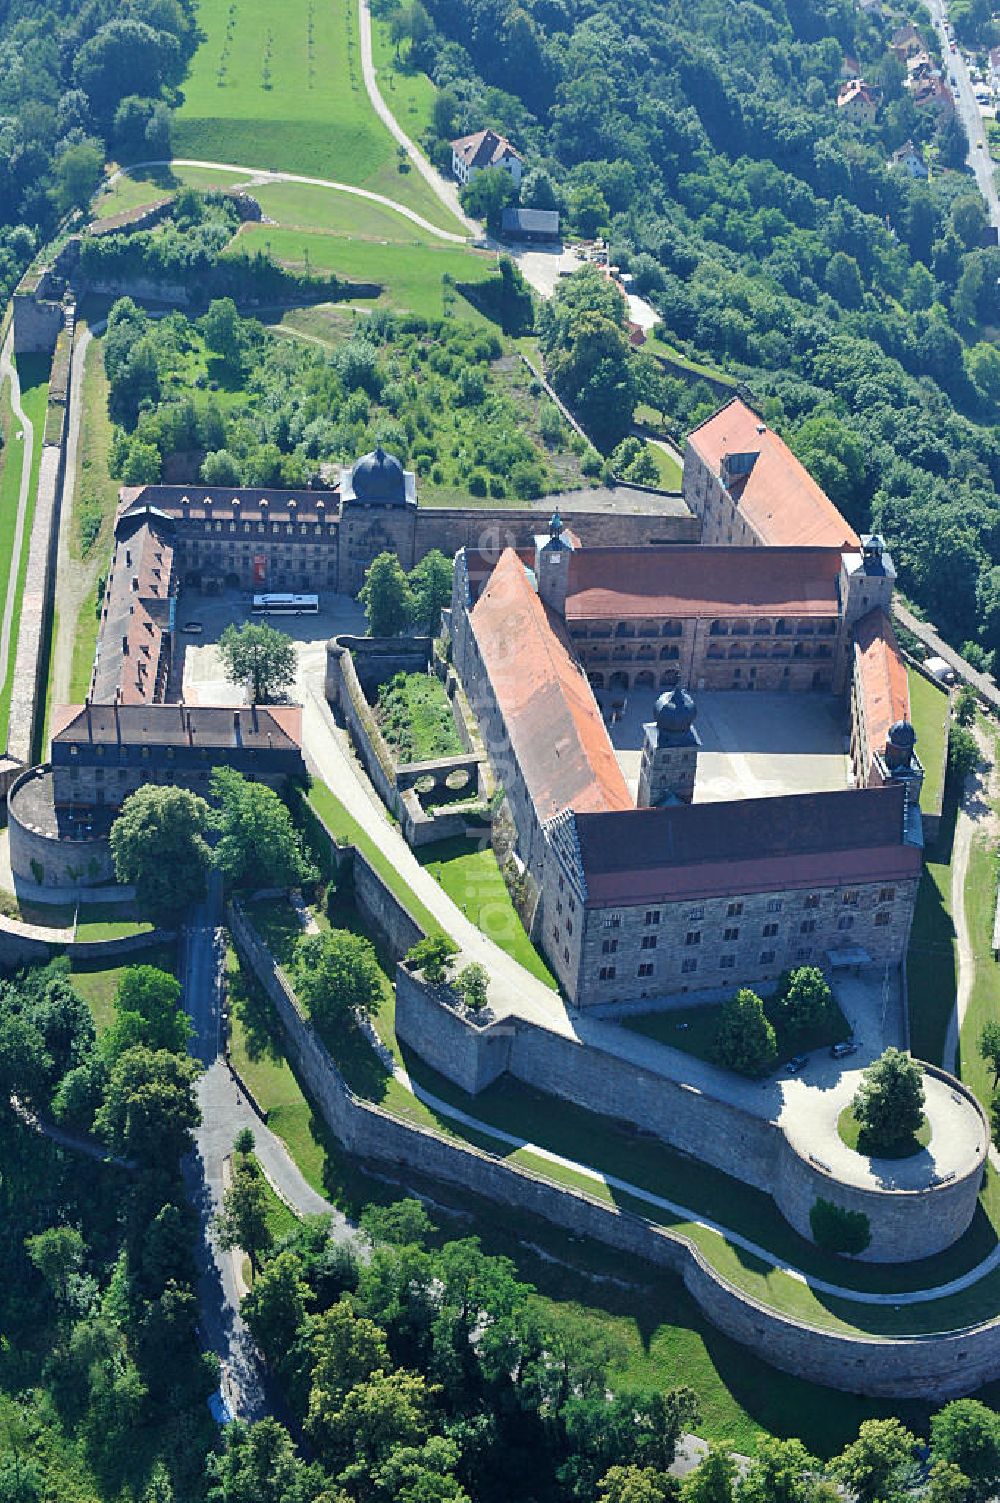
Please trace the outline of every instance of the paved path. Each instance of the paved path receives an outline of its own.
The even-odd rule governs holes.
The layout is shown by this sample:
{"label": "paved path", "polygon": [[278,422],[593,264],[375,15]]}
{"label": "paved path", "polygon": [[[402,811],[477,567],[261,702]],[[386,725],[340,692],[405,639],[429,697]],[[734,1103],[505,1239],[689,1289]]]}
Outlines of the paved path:
{"label": "paved path", "polygon": [[[285,182],[320,187],[366,199],[397,212],[429,234],[448,242],[465,245],[469,234],[460,234],[438,227],[411,208],[385,195],[343,182],[257,167],[200,159],[174,159],[153,159],[133,164],[127,169],[130,176],[141,168],[156,167],[190,167],[244,174],[248,180],[257,184]],[[109,187],[123,174],[124,168],[108,179],[105,188]],[[460,221],[466,223],[463,215],[459,214]]]}
{"label": "paved path", "polygon": [[12,412],[10,442],[7,449],[7,462],[12,462],[18,451],[12,446],[18,442],[18,430],[23,434],[21,456],[21,479],[11,557],[0,630],[0,689],[5,684],[10,666],[10,652],[13,615],[17,593],[17,580],[20,566],[30,489],[34,444],[33,428],[21,405],[20,386],[13,354],[13,325],[0,355],[0,388],[5,380],[9,380]]}
{"label": "paved path", "polygon": [[970,683],[995,711],[1000,711],[1000,690],[993,678],[978,671],[940,636],[933,624],[922,621],[897,599],[893,602],[893,615],[925,645],[931,653],[944,659],[960,678]]}
{"label": "paved path", "polygon": [[387,105],[378,87],[372,55],[371,17],[368,0],[359,0],[359,32],[363,79],[370,102],[375,112],[394,138],[406,151],[409,158],[419,173],[442,203],[465,227],[468,234],[478,237],[482,234],[482,226],[466,215],[460,202],[457,185],[439,173],[402,129]]}

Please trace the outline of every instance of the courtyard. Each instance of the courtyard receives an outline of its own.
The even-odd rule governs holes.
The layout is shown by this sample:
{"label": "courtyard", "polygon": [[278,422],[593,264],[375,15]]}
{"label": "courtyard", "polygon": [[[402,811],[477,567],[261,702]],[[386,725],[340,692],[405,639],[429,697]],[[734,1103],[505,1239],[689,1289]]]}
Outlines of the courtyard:
{"label": "courtyard", "polygon": [[[846,727],[846,707],[842,697],[818,693],[742,693],[734,691],[702,691],[697,694],[695,728],[700,738],[694,802],[709,802],[839,790],[853,785]],[[632,795],[636,797],[645,724],[655,719],[655,693],[631,691],[622,708],[607,690],[596,694],[622,771]]]}

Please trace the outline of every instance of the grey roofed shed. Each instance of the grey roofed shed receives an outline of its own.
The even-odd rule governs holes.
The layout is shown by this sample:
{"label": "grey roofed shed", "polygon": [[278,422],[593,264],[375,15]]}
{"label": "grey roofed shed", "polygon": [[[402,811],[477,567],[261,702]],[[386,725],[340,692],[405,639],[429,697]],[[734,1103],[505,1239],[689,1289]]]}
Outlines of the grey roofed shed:
{"label": "grey roofed shed", "polygon": [[559,213],[555,210],[507,207],[503,210],[501,224],[504,233],[514,235],[526,235],[534,238],[557,239],[559,235]]}

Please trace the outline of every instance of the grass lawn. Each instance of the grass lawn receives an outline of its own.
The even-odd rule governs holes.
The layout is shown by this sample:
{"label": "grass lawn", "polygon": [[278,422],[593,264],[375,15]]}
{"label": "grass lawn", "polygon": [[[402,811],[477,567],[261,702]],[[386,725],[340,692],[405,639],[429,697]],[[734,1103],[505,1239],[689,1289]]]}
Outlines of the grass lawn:
{"label": "grass lawn", "polygon": [[398,173],[396,144],[369,104],[362,76],[355,0],[333,0],[319,7],[310,0],[288,0],[277,13],[270,0],[198,0],[195,17],[203,37],[182,87],[183,101],[173,120],[173,150],[178,157],[200,158],[272,170],[282,170],[370,187],[408,204],[436,222],[451,226],[451,217],[417,172]]}
{"label": "grass lawn", "polygon": [[392,680],[379,686],[376,705],[376,721],[401,765],[425,761],[440,757],[459,756],[465,751],[456,729],[448,696],[441,682],[434,673],[398,673]]}
{"label": "grass lawn", "polygon": [[122,971],[132,965],[149,964],[176,974],[178,960],[175,943],[154,945],[136,952],[109,966],[102,965],[100,961],[79,960],[71,962],[71,980],[74,988],[88,1004],[98,1031],[108,1026],[114,1017],[113,1001]]}
{"label": "grass lawn", "polygon": [[341,843],[353,845],[360,850],[426,933],[442,934],[441,926],[363,829],[327,786],[320,780],[314,778],[311,782],[308,797],[309,804],[325,825],[331,835]]}
{"label": "grass lawn", "polygon": [[329,188],[288,182],[273,182],[254,186],[249,190],[258,201],[264,213],[282,226],[317,229],[359,240],[385,240],[413,244],[439,242],[411,220],[389,207]]}
{"label": "grass lawn", "polygon": [[427,75],[409,64],[409,42],[404,44],[398,57],[390,38],[390,28],[387,21],[372,17],[372,55],[379,90],[397,122],[412,141],[418,142],[432,124],[436,87]]}
{"label": "grass lawn", "polygon": [[648,339],[645,348],[654,354],[661,354],[668,358],[672,363],[681,367],[695,375],[705,376],[734,388],[739,384],[737,378],[718,368],[697,362],[682,353],[657,333],[653,333]]}
{"label": "grass lawn", "polygon": [[[242,228],[229,249],[250,255],[265,249],[278,261],[298,269],[307,266],[314,272],[331,273],[351,281],[379,283],[383,290],[377,299],[366,298],[360,301],[412,312],[430,318],[440,318],[444,312],[442,277],[447,273],[458,281],[473,282],[487,279],[494,270],[494,257],[456,246],[387,243],[353,240],[336,234],[285,228],[260,224],[246,224]],[[461,319],[486,325],[487,320],[462,299],[456,299]]]}
{"label": "grass lawn", "polygon": [[927,854],[919,885],[907,956],[907,988],[910,1026],[910,1047],[915,1056],[951,1070],[952,1062],[943,1058],[948,1023],[955,1001],[957,981],[956,937],[951,911],[951,873],[950,852],[954,812],[951,807],[942,823],[942,839]]}
{"label": "grass lawn", "polygon": [[[622,1020],[625,1027],[711,1063],[716,1063],[714,1046],[724,1003],[711,1004],[636,1015]],[[834,1004],[828,1017],[812,1030],[794,1034],[778,1024],[776,1030],[779,1060],[783,1061],[795,1053],[808,1053],[848,1038],[851,1030],[839,1008]]]}
{"label": "grass lawn", "polygon": [[930,813],[940,808],[944,786],[944,762],[947,739],[948,697],[946,692],[929,681],[913,669],[909,669],[908,673],[912,723],[917,734],[917,751],[925,773],[921,797],[921,806]]}
{"label": "grass lawn", "polygon": [[[17,365],[21,388],[21,405],[33,430],[33,452],[29,493],[26,508],[11,627],[11,638],[6,679],[0,689],[0,746],[5,747],[9,728],[10,708],[20,611],[27,567],[42,451],[48,391],[48,379],[51,363],[47,356],[18,356]],[[14,441],[10,453],[15,463],[5,466],[4,479],[0,487],[0,527],[9,529],[6,544],[0,534],[0,589],[6,591],[13,544],[13,537],[20,484],[20,459],[24,446]]]}
{"label": "grass lawn", "polygon": [[849,1105],[838,1116],[838,1133],[842,1141],[850,1148],[870,1157],[885,1159],[900,1159],[912,1156],[928,1146],[931,1139],[931,1128],[926,1116],[922,1118],[920,1127],[906,1139],[887,1147],[881,1145],[873,1147],[867,1139],[865,1132]]}
{"label": "grass lawn", "polygon": [[458,839],[439,843],[418,853],[418,858],[456,904],[491,940],[547,985],[556,990],[557,984],[525,931],[512,902],[488,839],[481,842]]}
{"label": "grass lawn", "polygon": [[671,491],[681,491],[683,473],[682,466],[675,460],[673,456],[657,445],[646,439],[646,447],[657,466],[659,477],[658,483],[663,489]]}
{"label": "grass lawn", "polygon": [[997,961],[993,959],[991,946],[997,884],[997,855],[980,837],[972,844],[965,888],[965,906],[971,941],[975,956],[975,976],[960,1036],[959,1061],[961,1078],[975,1093],[988,1112],[994,1087],[992,1070],[980,1056],[977,1042],[986,1021],[995,1021],[1000,1015]]}

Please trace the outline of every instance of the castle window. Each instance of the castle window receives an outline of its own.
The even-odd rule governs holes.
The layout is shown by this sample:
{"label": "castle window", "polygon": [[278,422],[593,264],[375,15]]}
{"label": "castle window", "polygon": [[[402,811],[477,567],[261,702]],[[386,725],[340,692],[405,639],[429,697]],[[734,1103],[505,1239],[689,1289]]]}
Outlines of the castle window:
{"label": "castle window", "polygon": [[807,946],[808,947],[801,947],[797,950],[796,955],[797,960],[802,961],[808,961],[811,957],[811,948]]}
{"label": "castle window", "polygon": [[800,925],[800,934],[806,934],[813,933],[816,928],[816,921],[813,919],[803,921]]}
{"label": "castle window", "polygon": [[695,922],[704,919],[704,906],[697,906],[689,911],[687,916],[689,922]]}
{"label": "castle window", "polygon": [[617,928],[621,926],[621,912],[612,912],[605,915],[604,920],[604,928]]}
{"label": "castle window", "polygon": [[561,938],[561,933],[560,929],[557,925],[553,925],[552,932],[552,938],[558,943]]}
{"label": "castle window", "polygon": [[743,903],[740,901],[729,903],[727,910],[727,917],[739,917],[743,912]]}
{"label": "castle window", "polygon": [[779,924],[773,923],[768,923],[763,926],[762,933],[762,937],[767,938],[774,938],[778,933]]}
{"label": "castle window", "polygon": [[568,900],[568,909],[571,914],[575,913],[575,900],[571,895]]}
{"label": "castle window", "polygon": [[857,906],[859,899],[859,891],[856,889],[846,889],[842,895],[842,901],[844,905],[851,906]]}
{"label": "castle window", "polygon": [[772,949],[769,949],[761,951],[759,959],[759,964],[770,964],[774,962],[775,956],[775,951]]}
{"label": "castle window", "polygon": [[895,889],[892,887],[881,888],[878,900],[880,904],[893,902],[895,898]]}
{"label": "castle window", "polygon": [[767,911],[770,913],[777,913],[781,911],[783,904],[781,899],[772,898],[767,901]]}
{"label": "castle window", "polygon": [[700,945],[701,939],[701,930],[695,930],[693,931],[688,931],[685,938],[685,946],[693,946]]}
{"label": "castle window", "polygon": [[883,910],[875,914],[875,925],[881,927],[889,926],[892,916],[890,911]]}
{"label": "castle window", "polygon": [[643,963],[638,966],[636,975],[640,978],[644,978],[652,976],[654,972],[654,966],[650,963]]}
{"label": "castle window", "polygon": [[810,894],[805,897],[804,906],[807,909],[813,909],[818,908],[820,899],[818,894]]}
{"label": "castle window", "polygon": [[646,926],[655,925],[659,925],[661,915],[660,910],[647,910],[645,914],[645,922]]}
{"label": "castle window", "polygon": [[563,892],[565,884],[564,877],[560,874],[558,881],[558,889],[560,893]]}
{"label": "castle window", "polygon": [[721,956],[719,962],[720,969],[733,969],[735,966],[735,955],[730,954]]}
{"label": "castle window", "polygon": [[843,931],[849,930],[853,927],[854,919],[852,915],[843,915],[838,921],[838,930]]}
{"label": "castle window", "polygon": [[729,942],[735,942],[739,937],[739,927],[727,927],[724,931],[724,941]]}
{"label": "castle window", "polygon": [[616,953],[618,946],[618,939],[605,939],[602,944],[602,953],[607,954],[612,954]]}
{"label": "castle window", "polygon": [[653,935],[648,935],[642,937],[641,948],[644,950],[651,950],[657,948],[657,936]]}
{"label": "castle window", "polygon": [[556,906],[556,910],[557,914],[561,914],[563,910],[562,900],[557,900]]}
{"label": "castle window", "polygon": [[567,919],[566,927],[568,936],[569,935],[570,937],[573,933],[573,924],[571,920]]}
{"label": "castle window", "polygon": [[616,973],[616,968],[613,964],[609,966],[602,966],[599,971],[599,981],[610,981],[615,979]]}
{"label": "castle window", "polygon": [[682,961],[681,970],[682,974],[691,974],[696,971],[698,962],[696,958],[686,958]]}

